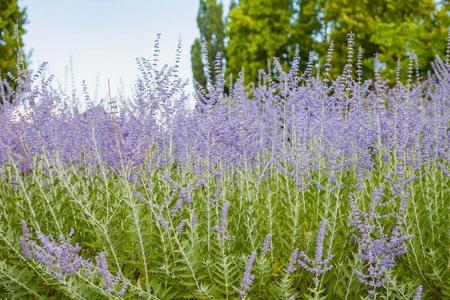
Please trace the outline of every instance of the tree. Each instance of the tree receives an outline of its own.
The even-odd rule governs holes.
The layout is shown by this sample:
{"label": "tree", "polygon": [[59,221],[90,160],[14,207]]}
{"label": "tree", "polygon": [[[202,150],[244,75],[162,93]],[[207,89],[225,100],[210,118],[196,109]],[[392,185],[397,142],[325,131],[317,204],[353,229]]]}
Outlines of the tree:
{"label": "tree", "polygon": [[293,12],[292,33],[290,39],[291,49],[290,54],[292,57],[293,51],[298,46],[301,53],[306,54],[312,51],[318,52],[318,45],[317,41],[322,37],[323,23],[321,19],[321,11],[323,6],[322,1],[324,0],[292,0],[293,8],[292,6]]}
{"label": "tree", "polygon": [[[414,62],[423,73],[431,69],[431,63],[437,54],[444,57],[448,29],[450,25],[450,0],[336,0],[332,1],[318,0],[233,0],[227,20],[225,35],[223,31],[222,10],[220,4],[220,17],[212,17],[216,2],[212,0],[201,0],[198,20],[201,36],[192,46],[192,61],[194,76],[200,83],[205,84],[203,65],[201,59],[201,40],[212,41],[211,28],[220,28],[221,36],[219,40],[220,46],[226,54],[226,73],[236,75],[244,71],[246,83],[257,80],[258,69],[266,69],[274,56],[280,58],[282,66],[288,65],[292,59],[297,46],[305,63],[309,51],[314,51],[314,59],[318,56],[323,65],[325,61],[330,42],[334,41],[334,50],[332,62],[332,74],[341,73],[348,61],[356,65],[357,50],[360,45],[363,51],[362,69],[365,74],[372,74],[375,54],[381,54],[382,75],[394,79],[398,60],[401,65],[403,80],[406,76],[410,58],[418,59]],[[349,33],[355,34],[353,54],[348,58],[347,37]],[[210,67],[217,51],[214,47],[218,42],[209,42],[208,47]],[[219,19],[221,26],[214,25]]]}
{"label": "tree", "polygon": [[292,11],[291,0],[241,0],[230,12],[227,27],[227,34],[229,38],[229,42],[227,46],[227,74],[233,74],[235,77],[243,68],[245,75],[245,82],[256,81],[259,69],[267,69],[268,62],[274,57],[278,57],[286,62],[289,49],[289,42],[290,36]]}
{"label": "tree", "polygon": [[[409,57],[415,56],[419,57],[419,66],[422,70],[430,68],[430,63],[435,55],[444,51],[446,36],[444,32],[449,24],[447,15],[443,12],[444,8],[437,10],[434,0],[411,0],[407,1],[389,0],[337,0],[325,2],[324,10],[324,20],[330,31],[329,37],[324,42],[334,41],[335,47],[334,64],[341,70],[346,63],[347,59],[346,39],[347,33],[353,32],[356,36],[356,46],[361,45],[364,50],[363,68],[366,72],[372,70],[375,53],[381,53],[381,60],[386,66],[386,73],[390,78],[394,74],[397,61],[399,59],[403,69],[407,68]],[[322,51],[321,58],[326,55]]]}
{"label": "tree", "polygon": [[26,64],[26,58],[21,49],[23,44],[22,37],[25,32],[24,26],[27,22],[26,15],[26,8],[20,8],[16,0],[0,0],[0,78],[7,78],[8,71],[15,76],[18,74],[17,64],[20,64],[24,68]]}
{"label": "tree", "polygon": [[[200,33],[200,37],[195,40],[191,48],[191,60],[193,75],[194,79],[204,87],[206,87],[206,80],[204,72],[205,66],[202,57],[202,43],[205,43],[208,55],[208,69],[213,67],[217,54],[220,53],[224,61],[226,56],[224,43],[225,37],[225,27],[223,17],[223,5],[215,0],[201,0],[197,17],[197,22]],[[212,79],[214,81],[214,72],[211,73]]]}

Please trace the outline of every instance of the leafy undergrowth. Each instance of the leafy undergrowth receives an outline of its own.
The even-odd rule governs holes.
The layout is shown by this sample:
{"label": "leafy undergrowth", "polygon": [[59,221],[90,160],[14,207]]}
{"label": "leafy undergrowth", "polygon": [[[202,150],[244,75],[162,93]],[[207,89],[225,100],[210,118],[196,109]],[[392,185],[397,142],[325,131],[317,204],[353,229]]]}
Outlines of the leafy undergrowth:
{"label": "leafy undergrowth", "polygon": [[[371,174],[359,181],[354,171],[343,171],[331,179],[317,171],[308,173],[308,186],[298,186],[293,178],[271,166],[265,169],[225,171],[218,176],[205,175],[201,177],[175,165],[150,172],[144,169],[135,170],[136,180],[129,180],[130,174],[90,168],[72,168],[58,164],[46,168],[36,167],[25,176],[14,164],[7,165],[2,174],[0,196],[2,200],[0,246],[0,296],[17,298],[60,298],[65,297],[91,299],[111,298],[174,299],[186,298],[221,299],[243,296],[253,299],[282,299],[299,298],[354,299],[373,293],[380,299],[410,299],[419,285],[424,286],[424,297],[431,299],[449,298],[448,237],[450,180],[436,164],[417,170],[410,168],[395,172],[394,165],[380,162]],[[78,255],[82,263],[65,273],[64,263]],[[313,267],[328,257],[328,269],[318,273]],[[106,277],[98,260],[104,253],[110,276]],[[383,266],[383,260],[393,259],[393,266]],[[324,220],[328,221],[320,235],[319,228]],[[296,248],[299,255],[297,260],[291,260]],[[369,260],[363,255],[368,253],[378,261]],[[78,252],[67,246],[79,244]],[[29,229],[22,229],[25,221]],[[254,254],[249,266],[248,258]],[[378,281],[375,287],[369,283]],[[50,235],[55,237],[52,245]]]}

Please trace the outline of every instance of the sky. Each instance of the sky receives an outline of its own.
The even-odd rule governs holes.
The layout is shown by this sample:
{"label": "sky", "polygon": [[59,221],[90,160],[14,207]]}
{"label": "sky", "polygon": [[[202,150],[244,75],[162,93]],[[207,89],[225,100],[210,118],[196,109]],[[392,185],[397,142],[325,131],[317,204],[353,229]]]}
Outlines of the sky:
{"label": "sky", "polygon": [[[174,64],[176,49],[180,37],[182,44],[182,58],[180,66],[180,76],[192,80],[190,57],[190,48],[194,40],[199,34],[196,22],[199,0],[19,0],[20,5],[27,8],[28,23],[26,27],[27,32],[24,37],[24,51],[31,51],[32,68],[36,69],[40,63],[49,62],[49,73],[54,74],[59,82],[64,83],[66,71],[72,62],[76,87],[81,91],[81,81],[85,80],[91,93],[95,90],[96,82],[99,77],[99,95],[106,93],[107,81],[110,78],[112,94],[120,90],[122,80],[126,93],[130,93],[130,88],[137,75],[136,57],[152,57],[154,41],[158,32],[162,34],[160,45],[161,53],[160,58],[161,64]],[[224,9],[228,8],[230,0],[224,0]],[[189,89],[192,93],[192,83]]]}

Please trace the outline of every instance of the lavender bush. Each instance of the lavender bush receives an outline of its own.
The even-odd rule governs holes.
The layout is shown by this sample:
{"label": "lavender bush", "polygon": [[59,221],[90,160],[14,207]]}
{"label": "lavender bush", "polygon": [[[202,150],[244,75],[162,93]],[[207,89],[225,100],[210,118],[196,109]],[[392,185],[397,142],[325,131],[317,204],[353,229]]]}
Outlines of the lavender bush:
{"label": "lavender bush", "polygon": [[73,229],[66,239],[62,235],[57,243],[52,236],[47,236],[41,232],[37,232],[37,236],[41,245],[40,245],[31,239],[31,234],[26,223],[23,222],[22,227],[23,235],[19,239],[22,249],[22,250],[26,257],[33,258],[45,265],[53,276],[57,279],[63,279],[65,276],[77,273],[84,263],[84,259],[79,254],[80,249],[79,245],[71,245],[71,238],[74,233]]}
{"label": "lavender bush", "polygon": [[245,87],[243,74],[234,82],[226,82],[219,64],[214,68],[216,81],[196,89],[196,108],[186,108],[186,82],[179,77],[177,67],[158,65],[158,36],[153,59],[138,58],[139,77],[132,97],[125,99],[112,96],[96,103],[84,86],[82,95],[69,95],[55,86],[44,65],[34,73],[24,72],[16,79],[18,88],[13,90],[5,80],[0,86],[0,127],[0,297],[10,298],[145,299],[230,299],[238,297],[253,299],[355,299],[368,296],[383,299],[445,299],[450,297],[448,264],[450,188],[450,62],[437,57],[430,74],[422,75],[413,68],[416,57],[411,54],[411,64],[406,73],[407,81],[384,79],[383,55],[375,55],[374,76],[361,73],[362,52],[354,50],[358,40],[350,34],[348,45],[348,62],[340,76],[332,79],[333,43],[323,67],[319,67],[311,54],[305,68],[298,52],[289,71],[284,69],[276,58],[270,72],[261,71],[258,82]]}

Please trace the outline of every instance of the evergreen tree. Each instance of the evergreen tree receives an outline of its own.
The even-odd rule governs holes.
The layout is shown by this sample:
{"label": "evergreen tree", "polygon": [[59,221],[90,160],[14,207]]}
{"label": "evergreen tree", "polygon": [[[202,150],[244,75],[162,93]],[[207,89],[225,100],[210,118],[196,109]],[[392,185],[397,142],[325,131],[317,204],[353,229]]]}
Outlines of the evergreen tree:
{"label": "evergreen tree", "polygon": [[291,0],[241,0],[230,12],[227,27],[227,33],[229,38],[229,42],[227,46],[227,73],[236,76],[243,70],[245,75],[245,82],[256,81],[259,69],[267,69],[268,64],[274,57],[278,57],[286,62],[289,49],[289,45],[291,26],[292,11]]}
{"label": "evergreen tree", "polygon": [[0,78],[7,78],[8,71],[15,76],[17,75],[17,64],[21,65],[20,67],[24,68],[26,63],[24,54],[21,49],[23,44],[22,37],[25,32],[24,25],[27,22],[26,17],[26,8],[20,8],[16,0],[0,0]]}
{"label": "evergreen tree", "polygon": [[318,45],[317,41],[322,38],[322,31],[324,28],[321,18],[321,12],[323,5],[323,0],[292,0],[293,8],[292,6],[293,11],[292,32],[290,39],[291,48],[290,55],[292,55],[298,45],[300,51],[303,55],[313,51],[318,52]]}
{"label": "evergreen tree", "polygon": [[[202,43],[205,43],[208,55],[208,68],[212,68],[215,62],[217,54],[220,53],[223,61],[225,60],[225,48],[224,44],[225,36],[225,27],[223,17],[223,4],[214,0],[201,0],[197,17],[197,22],[200,33],[200,37],[195,40],[191,48],[191,61],[194,80],[195,80],[203,86],[206,87],[206,80],[204,72],[205,67],[202,57]],[[214,72],[211,73],[212,79],[214,81]]]}

